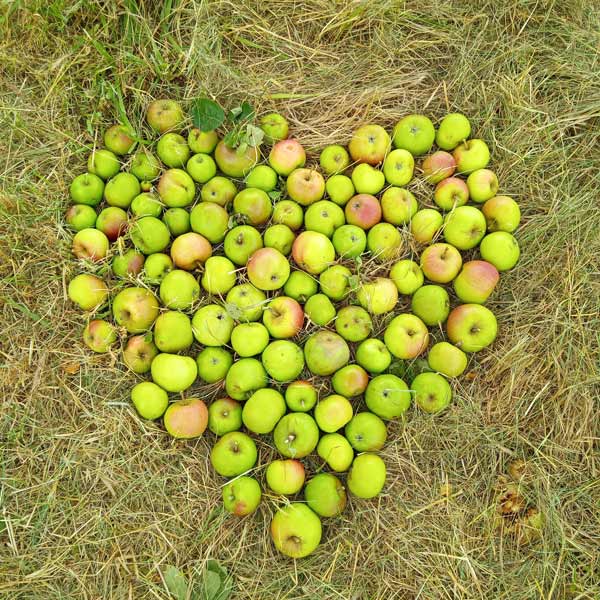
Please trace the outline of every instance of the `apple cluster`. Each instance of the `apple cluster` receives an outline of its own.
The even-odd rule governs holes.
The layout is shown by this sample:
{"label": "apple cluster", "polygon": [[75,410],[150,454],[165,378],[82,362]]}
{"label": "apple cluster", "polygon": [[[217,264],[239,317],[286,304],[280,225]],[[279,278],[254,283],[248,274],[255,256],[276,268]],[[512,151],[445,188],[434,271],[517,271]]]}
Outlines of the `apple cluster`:
{"label": "apple cluster", "polygon": [[[276,495],[295,497],[276,510],[270,529],[274,544],[284,554],[298,558],[310,554],[321,542],[321,519],[338,516],[347,504],[346,489],[356,498],[371,499],[384,489],[387,467],[378,453],[387,441],[386,421],[402,418],[413,403],[426,414],[442,412],[452,401],[451,379],[464,373],[469,355],[489,346],[497,335],[497,318],[484,304],[499,281],[499,272],[513,268],[520,255],[513,233],[521,220],[517,202],[500,194],[497,176],[487,168],[491,156],[485,141],[471,138],[470,120],[458,112],[444,116],[437,129],[425,115],[409,115],[398,122],[391,135],[380,125],[369,124],[355,130],[347,147],[332,144],[321,151],[318,164],[307,168],[303,144],[288,136],[288,123],[282,115],[272,112],[259,120],[268,147],[263,157],[259,143],[230,148],[217,132],[191,127],[184,138],[185,114],[174,100],[157,100],[148,107],[147,123],[159,137],[155,144],[140,140],[125,125],[113,125],[104,134],[104,147],[90,154],[86,173],[76,176],[70,187],[71,205],[65,221],[74,232],[72,247],[80,272],[69,282],[68,295],[88,316],[82,338],[93,352],[108,352],[121,345],[123,363],[143,380],[132,388],[131,401],[142,419],[161,420],[168,434],[180,439],[198,438],[208,429],[215,437],[209,460],[218,474],[231,480],[222,488],[225,509],[241,517],[256,511],[262,496],[257,470],[257,436],[268,436],[281,457],[266,466],[261,484]],[[426,356],[423,368],[406,382],[395,367]],[[306,456],[319,463],[318,474],[307,479]],[[419,201],[408,186],[415,178],[424,192]]]}

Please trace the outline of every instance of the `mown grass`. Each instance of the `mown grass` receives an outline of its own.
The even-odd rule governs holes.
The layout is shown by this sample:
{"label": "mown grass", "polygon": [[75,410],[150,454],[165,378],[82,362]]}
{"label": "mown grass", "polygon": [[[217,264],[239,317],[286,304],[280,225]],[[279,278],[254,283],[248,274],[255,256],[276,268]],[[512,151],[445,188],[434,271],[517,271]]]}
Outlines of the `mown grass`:
{"label": "mown grass", "polygon": [[[2,4],[0,15],[0,277],[1,488],[0,493],[0,597],[18,599],[167,598],[160,571],[170,563],[190,574],[214,557],[235,576],[235,598],[337,599],[452,598],[513,599],[596,598],[600,595],[598,426],[600,306],[599,289],[600,79],[598,6],[590,0],[477,2],[322,1],[318,0],[164,2],[80,0],[18,1]],[[426,112],[438,118],[451,109],[470,114],[477,134],[490,141],[503,190],[519,200],[525,217],[518,234],[523,253],[518,268],[505,275],[491,305],[502,326],[497,343],[471,363],[469,375],[458,383],[452,408],[435,419],[413,410],[405,423],[393,425],[385,455],[390,475],[384,496],[372,502],[352,502],[343,517],[326,525],[323,545],[311,558],[294,563],[278,556],[265,535],[273,505],[269,497],[257,516],[237,522],[220,509],[220,481],[207,465],[208,440],[179,444],[135,417],[127,401],[132,378],[119,368],[117,356],[90,356],[79,343],[83,319],[66,301],[65,284],[71,273],[67,234],[60,222],[67,200],[66,188],[105,126],[124,117],[139,129],[148,100],[167,95],[187,101],[206,92],[228,106],[247,98],[261,110],[278,109],[289,117],[295,134],[313,151],[330,141],[345,141],[357,124],[373,120],[389,126],[409,111]],[[516,458],[527,462],[520,492],[546,516],[541,538],[526,546],[496,530],[498,480]]]}

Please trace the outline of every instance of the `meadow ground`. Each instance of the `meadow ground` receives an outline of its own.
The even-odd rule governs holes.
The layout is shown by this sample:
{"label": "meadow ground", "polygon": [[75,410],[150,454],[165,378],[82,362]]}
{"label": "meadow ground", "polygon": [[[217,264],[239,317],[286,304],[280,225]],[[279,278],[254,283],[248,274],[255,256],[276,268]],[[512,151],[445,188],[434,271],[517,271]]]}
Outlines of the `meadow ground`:
{"label": "meadow ground", "polygon": [[[440,2],[289,0],[250,2],[14,0],[0,7],[0,322],[0,452],[0,597],[22,600],[168,598],[160,572],[171,563],[190,575],[214,557],[234,575],[235,598],[254,599],[591,599],[600,597],[600,467],[598,455],[600,214],[598,210],[600,179],[600,10],[593,0],[528,0]],[[346,141],[354,126],[369,120],[391,127],[400,116],[416,110],[439,118],[451,109],[470,114],[476,133],[490,142],[503,191],[517,198],[525,215],[518,234],[523,256],[517,268],[504,276],[491,304],[502,328],[496,344],[472,362],[469,375],[457,384],[453,407],[435,419],[412,409],[405,423],[391,426],[390,442],[384,453],[390,472],[385,494],[376,501],[351,503],[344,516],[325,526],[324,542],[311,558],[293,563],[276,554],[266,533],[273,504],[268,500],[256,516],[237,522],[221,511],[220,481],[207,465],[208,442],[178,443],[136,418],[127,401],[132,378],[120,368],[117,357],[92,356],[80,344],[83,317],[66,300],[65,285],[72,273],[67,232],[61,224],[70,178],[81,170],[91,145],[105,126],[126,115],[136,127],[150,98],[168,96],[188,101],[206,92],[230,107],[247,98],[261,111],[276,109],[288,116],[295,134],[313,151],[332,141]],[[540,539],[524,544],[496,529],[498,482],[515,460],[526,461],[519,492],[545,516]]]}

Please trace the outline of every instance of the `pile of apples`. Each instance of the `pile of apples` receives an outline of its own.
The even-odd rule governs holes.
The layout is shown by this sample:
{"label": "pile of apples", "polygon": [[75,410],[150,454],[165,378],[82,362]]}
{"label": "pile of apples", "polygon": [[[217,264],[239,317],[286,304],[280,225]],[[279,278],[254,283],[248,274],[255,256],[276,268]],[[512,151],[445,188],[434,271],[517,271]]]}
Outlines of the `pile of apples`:
{"label": "pile of apples", "polygon": [[[216,473],[231,480],[223,486],[224,508],[239,517],[255,512],[261,500],[261,482],[279,502],[270,528],[274,544],[284,554],[298,558],[312,553],[322,539],[321,519],[338,516],[347,504],[346,487],[355,498],[372,499],[384,489],[387,468],[378,453],[387,441],[386,421],[404,417],[412,402],[425,413],[440,413],[452,402],[451,379],[462,375],[470,355],[489,346],[498,334],[496,317],[484,304],[499,281],[499,272],[513,268],[520,255],[513,233],[521,220],[517,202],[498,193],[498,178],[487,167],[491,156],[485,141],[471,138],[471,122],[459,112],[444,116],[437,129],[425,115],[409,115],[398,122],[391,137],[381,125],[368,124],[354,131],[348,146],[328,145],[309,169],[303,144],[288,136],[288,123],[282,115],[272,112],[259,120],[267,149],[246,143],[231,149],[217,132],[191,127],[181,136],[187,118],[174,100],[157,100],[148,107],[147,124],[160,137],[156,143],[139,139],[124,125],[112,125],[104,135],[105,148],[92,151],[86,173],[76,176],[69,189],[73,204],[66,213],[66,223],[75,233],[71,244],[80,272],[69,282],[68,295],[88,316],[82,339],[94,352],[110,352],[120,345],[124,365],[144,379],[132,388],[131,401],[142,419],[161,420],[167,432],[177,439],[198,438],[209,428],[214,445],[209,456]],[[257,436],[267,436],[282,458],[258,468]],[[398,365],[409,366],[425,355],[418,373],[407,382],[398,375]],[[305,486],[307,464],[317,466]],[[420,201],[407,186],[415,179]]]}

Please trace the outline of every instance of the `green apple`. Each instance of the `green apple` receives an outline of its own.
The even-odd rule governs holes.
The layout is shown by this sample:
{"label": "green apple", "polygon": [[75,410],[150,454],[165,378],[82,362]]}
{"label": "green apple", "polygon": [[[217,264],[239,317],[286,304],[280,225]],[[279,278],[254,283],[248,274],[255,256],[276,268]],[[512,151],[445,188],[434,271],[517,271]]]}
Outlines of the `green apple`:
{"label": "green apple", "polygon": [[131,223],[130,230],[130,237],[137,249],[146,255],[156,253],[166,249],[170,242],[170,233],[166,225],[161,221],[154,217],[143,217]]}
{"label": "green apple", "polygon": [[316,325],[323,326],[331,322],[336,317],[336,311],[334,306],[329,298],[323,294],[315,294],[306,300],[304,307],[304,311],[307,317]]}
{"label": "green apple", "polygon": [[72,241],[72,252],[76,258],[97,262],[103,260],[108,255],[109,249],[109,241],[107,237],[102,231],[91,228],[85,228],[75,234]]}
{"label": "green apple", "polygon": [[[361,163],[354,168],[351,174],[352,183],[357,193],[376,194],[382,190],[386,182],[386,178],[383,172],[369,164],[365,163]],[[387,163],[388,158],[386,158]]]}
{"label": "green apple", "polygon": [[278,176],[274,169],[267,165],[258,165],[249,172],[245,179],[245,183],[246,187],[259,189],[269,193],[277,187]]}
{"label": "green apple", "polygon": [[269,219],[272,213],[272,205],[271,200],[267,193],[260,189],[256,188],[245,188],[236,194],[233,201],[233,205],[234,213],[240,215],[251,225],[257,226],[265,224]]}
{"label": "green apple", "polygon": [[302,349],[296,344],[288,340],[277,340],[269,344],[262,353],[261,359],[266,371],[273,380],[280,382],[285,382],[294,380],[299,376],[304,367],[304,357]]}
{"label": "green apple", "polygon": [[443,232],[445,240],[459,250],[466,250],[474,248],[478,245],[485,235],[487,226],[485,218],[481,210],[473,206],[461,206],[454,209],[446,215]]}
{"label": "green apple", "polygon": [[253,285],[249,284],[241,284],[236,286],[229,291],[226,297],[226,306],[230,314],[234,315],[237,320],[250,322],[260,320],[263,314],[263,308],[267,301],[266,296],[262,291],[257,289]]}
{"label": "green apple", "polygon": [[210,456],[212,466],[219,475],[226,477],[235,477],[252,469],[256,463],[258,454],[255,442],[247,434],[237,431],[233,431],[226,434],[219,438],[212,448]]}
{"label": "green apple", "polygon": [[457,207],[461,206],[467,203],[469,199],[469,189],[465,181],[457,177],[449,177],[439,182],[436,187],[434,193],[434,201],[443,211],[450,211]]}
{"label": "green apple", "polygon": [[224,307],[216,304],[208,304],[198,309],[193,315],[192,322],[193,335],[199,343],[205,346],[224,346],[230,341],[230,337],[235,323]]}
{"label": "green apple", "polygon": [[283,200],[276,203],[272,215],[272,222],[276,224],[284,224],[294,231],[298,230],[303,224],[304,215],[302,207],[297,203],[291,200]]}
{"label": "green apple", "polygon": [[481,203],[495,196],[498,190],[499,186],[498,178],[493,171],[486,169],[480,169],[472,172],[467,179],[467,184],[470,196],[471,199],[475,202]]}
{"label": "green apple", "polygon": [[149,372],[151,367],[151,362],[158,353],[158,350],[151,339],[152,335],[136,335],[129,338],[122,354],[124,364],[135,373],[142,374]]}
{"label": "green apple", "polygon": [[450,113],[443,118],[437,130],[435,139],[437,146],[444,150],[452,150],[462,142],[468,139],[471,133],[471,126],[467,117],[459,113]]}
{"label": "green apple", "polygon": [[155,321],[159,313],[159,304],[157,299],[151,291],[145,288],[139,287],[128,287],[117,294],[112,303],[112,308],[113,316],[118,325],[123,326],[129,333],[140,333],[149,329]]}
{"label": "green apple", "polygon": [[344,487],[338,478],[331,474],[327,473],[320,473],[311,479],[307,484],[304,491],[306,501],[309,507],[321,517],[333,517],[342,513],[346,505],[346,492]]}
{"label": "green apple", "polygon": [[356,350],[355,354],[356,362],[370,373],[375,374],[381,373],[387,369],[391,362],[391,355],[385,344],[380,340],[376,338],[369,338],[360,343]]}
{"label": "green apple", "polygon": [[287,225],[281,224],[277,224],[269,227],[263,232],[263,239],[265,247],[269,247],[274,248],[287,257],[290,253],[296,236],[292,230]]}
{"label": "green apple", "polygon": [[117,334],[113,325],[105,320],[96,319],[89,322],[84,329],[83,334],[83,341],[91,350],[97,353],[105,353],[109,351],[111,347],[117,340]]}
{"label": "green apple", "polygon": [[510,233],[502,231],[497,231],[487,235],[482,239],[480,247],[480,252],[483,259],[495,266],[498,271],[506,271],[512,269],[518,261],[520,256],[520,249],[517,240]]}
{"label": "green apple", "polygon": [[453,245],[442,243],[436,243],[426,248],[421,255],[421,268],[426,278],[436,283],[447,283],[453,280],[459,272],[462,266],[462,257],[459,251]]}
{"label": "green apple", "polygon": [[355,225],[365,230],[369,229],[381,221],[382,213],[381,206],[378,200],[375,196],[368,194],[357,194],[345,205],[345,215],[347,223],[351,225]]}
{"label": "green apple", "polygon": [[423,115],[415,114],[404,116],[396,125],[393,132],[393,143],[396,148],[403,149],[409,151],[411,155],[418,156],[425,154],[431,149],[435,138],[435,130],[433,124],[429,118]]}
{"label": "green apple", "polygon": [[196,189],[194,182],[188,173],[181,169],[176,168],[167,170],[163,173],[158,182],[157,189],[159,195],[164,205],[170,208],[182,208],[191,204],[195,197]]}
{"label": "green apple", "polygon": [[419,265],[413,261],[406,258],[395,263],[390,270],[390,277],[396,286],[400,294],[407,295],[411,295],[419,288],[423,285],[424,279],[423,273]]}
{"label": "green apple", "polygon": [[222,497],[225,510],[234,515],[240,517],[250,515],[256,511],[261,501],[262,495],[259,483],[254,478],[247,476],[241,476],[227,483],[223,488]]}
{"label": "green apple", "polygon": [[434,326],[439,325],[445,322],[448,316],[450,309],[450,302],[448,293],[443,287],[436,285],[425,285],[420,288],[414,293],[411,303],[411,311],[418,317],[428,326]]}
{"label": "green apple", "polygon": [[194,276],[182,270],[174,269],[165,274],[160,284],[159,293],[162,303],[168,308],[178,310],[187,310],[191,308],[199,298],[200,294],[200,285]]}
{"label": "green apple", "polygon": [[443,341],[437,343],[432,346],[428,354],[428,364],[431,369],[448,377],[458,377],[463,373],[467,365],[467,356],[461,349],[447,342]]}
{"label": "green apple", "polygon": [[379,451],[383,446],[387,438],[387,431],[385,423],[376,415],[370,412],[361,412],[354,415],[351,421],[345,426],[345,436],[355,450],[359,452],[372,451]]}
{"label": "green apple", "polygon": [[144,192],[135,197],[132,201],[130,208],[131,212],[137,217],[149,216],[156,217],[161,217],[163,207],[158,197],[152,193]]}
{"label": "green apple", "polygon": [[383,127],[375,124],[369,124],[360,127],[354,132],[348,147],[350,155],[355,162],[377,165],[383,161],[390,147],[390,137]]}
{"label": "green apple", "polygon": [[252,226],[246,225],[243,225],[232,228],[226,235],[224,241],[224,253],[235,264],[243,266],[247,264],[249,258],[254,252],[263,247],[263,241],[260,232]]}
{"label": "green apple", "polygon": [[236,282],[236,266],[228,259],[221,256],[213,256],[207,259],[201,281],[202,288],[212,295],[223,296],[235,286]]}
{"label": "green apple", "polygon": [[440,212],[434,209],[425,208],[418,211],[414,214],[410,222],[411,233],[416,242],[423,244],[431,242],[442,227],[443,223],[443,218]]}
{"label": "green apple", "polygon": [[356,225],[343,225],[335,230],[332,239],[335,251],[340,257],[347,258],[356,258],[365,251],[367,243],[367,237],[365,231]]}
{"label": "green apple", "polygon": [[118,277],[125,278],[132,276],[137,276],[142,270],[144,265],[145,259],[144,255],[133,249],[129,249],[122,254],[116,254],[113,258],[111,265],[112,273]]}
{"label": "green apple", "polygon": [[428,345],[429,339],[429,335],[427,327],[420,318],[415,315],[407,313],[404,313],[397,316],[390,322],[385,331],[384,336],[385,343],[392,355],[403,360],[409,360],[415,358],[424,352]]}
{"label": "green apple", "polygon": [[131,393],[131,400],[138,413],[142,418],[152,420],[160,418],[165,412],[168,406],[168,396],[167,392],[154,383],[146,381],[138,384],[133,387]]}
{"label": "green apple", "polygon": [[191,322],[188,316],[178,311],[165,311],[159,315],[154,324],[154,343],[161,352],[171,353],[175,353],[189,349],[194,341]]}
{"label": "green apple", "polygon": [[370,313],[376,315],[384,314],[392,311],[395,307],[398,301],[398,291],[396,286],[390,278],[379,277],[371,282],[361,284],[356,295],[358,301],[362,307]]}
{"label": "green apple", "polygon": [[292,256],[297,265],[302,269],[313,275],[317,275],[324,271],[335,259],[335,249],[329,238],[321,233],[314,231],[305,231],[300,233],[294,242],[292,249]]}
{"label": "green apple", "polygon": [[321,540],[322,530],[320,519],[308,506],[302,503],[290,503],[278,509],[271,523],[271,534],[275,547],[283,554],[292,558],[303,558],[312,553],[318,546]]}
{"label": "green apple", "polygon": [[269,154],[268,160],[269,164],[278,174],[286,177],[296,169],[301,167],[305,164],[306,158],[306,154],[302,145],[296,139],[284,139],[274,144]]}
{"label": "green apple", "polygon": [[367,237],[367,247],[372,256],[380,261],[385,261],[396,258],[402,251],[402,237],[399,230],[395,226],[388,223],[378,223],[369,230]]}
{"label": "green apple", "polygon": [[208,421],[208,411],[204,402],[198,398],[188,398],[173,402],[168,407],[163,417],[163,421],[165,428],[171,436],[177,439],[191,439],[199,437],[203,434],[206,429]]}
{"label": "green apple", "polygon": [[[316,375],[326,376],[330,375],[348,363],[350,356],[349,348],[344,338],[333,332],[325,330],[321,330],[311,335],[305,343],[304,349],[306,364],[310,371]],[[317,297],[313,296],[311,300]]]}
{"label": "green apple", "polygon": [[286,405],[283,396],[277,390],[268,388],[264,388],[254,391],[244,404],[242,412],[242,420],[246,428],[250,431],[257,434],[266,434],[271,432],[286,412]]}
{"label": "green apple", "polygon": [[520,222],[521,216],[519,205],[511,198],[507,196],[495,196],[484,203],[482,211],[486,219],[487,227],[489,232],[502,231],[512,233],[516,230]]}
{"label": "green apple", "polygon": [[250,281],[255,287],[264,291],[270,291],[279,289],[283,287],[289,276],[290,272],[290,265],[286,257],[280,252],[273,248],[262,248],[255,251],[248,260],[247,265],[247,274]]}
{"label": "green apple", "polygon": [[[190,157],[190,150],[184,137],[175,133],[165,133],[159,140],[157,144],[156,151],[158,156],[163,163],[169,167],[174,168],[184,166]],[[213,174],[216,173],[216,167]],[[189,174],[193,177],[192,173]]]}
{"label": "green apple", "polygon": [[289,174],[286,180],[286,189],[289,196],[292,200],[303,206],[307,206],[323,198],[325,191],[325,182],[322,175],[316,170],[305,168],[297,168]]}
{"label": "green apple", "polygon": [[325,235],[330,238],[333,235],[334,231],[345,223],[344,211],[336,204],[330,201],[322,200],[315,203],[309,206],[305,213],[304,218],[305,230],[316,231]]}
{"label": "green apple", "polygon": [[96,218],[95,227],[100,231],[105,234],[109,241],[116,241],[120,236],[124,234],[127,229],[128,223],[128,215],[124,210],[118,207],[109,206],[111,207],[104,208]]}
{"label": "green apple", "polygon": [[455,148],[453,152],[453,156],[457,165],[457,172],[467,174],[480,169],[484,169],[488,165],[490,158],[490,152],[486,143],[481,139],[470,139],[465,141]]}
{"label": "green apple", "polygon": [[410,391],[406,383],[398,377],[392,374],[384,374],[373,378],[368,384],[365,395],[365,402],[369,410],[381,418],[388,420],[397,418],[404,414],[409,408],[411,399]]}
{"label": "green apple", "polygon": [[203,131],[194,127],[189,132],[187,142],[192,152],[197,153],[211,154],[214,151],[219,140],[217,132],[213,130],[207,131]]}
{"label": "green apple", "polygon": [[96,206],[102,201],[105,185],[101,178],[92,173],[85,173],[75,177],[70,186],[70,196],[74,203],[83,205]]}
{"label": "green apple", "polygon": [[175,393],[184,391],[192,385],[196,379],[197,375],[197,368],[195,360],[188,356],[166,353],[161,353],[154,358],[151,365],[151,373],[153,381],[162,388],[169,392]]}
{"label": "green apple", "polygon": [[131,173],[141,181],[153,181],[160,173],[160,164],[155,156],[144,149],[137,152],[133,157],[130,168]]}
{"label": "green apple", "polygon": [[289,413],[280,419],[275,428],[273,434],[273,438],[276,448],[282,456],[289,458],[301,458],[306,456],[312,452],[316,447],[319,439],[319,430],[313,418],[309,415],[305,413]]}
{"label": "green apple", "polygon": [[124,155],[129,153],[135,143],[130,131],[126,126],[119,124],[115,124],[107,129],[104,135],[104,143],[108,150],[118,155]]}
{"label": "green apple", "polygon": [[262,353],[269,343],[269,333],[266,327],[260,323],[252,322],[250,323],[242,323],[234,327],[231,334],[231,344],[235,352],[241,357],[251,357]]}
{"label": "green apple", "polygon": [[319,275],[319,281],[320,291],[334,301],[341,301],[349,292],[349,283],[352,273],[347,267],[338,264],[329,267]]}
{"label": "green apple", "polygon": [[241,179],[255,166],[258,161],[260,154],[258,148],[248,145],[244,151],[240,153],[241,147],[238,149],[231,148],[222,140],[217,143],[214,153],[214,158],[221,172],[225,175],[232,178]]}
{"label": "green apple", "polygon": [[387,183],[393,186],[401,187],[408,184],[412,180],[414,171],[414,159],[411,153],[404,149],[395,149],[387,155],[383,164],[383,172]]}
{"label": "green apple", "polygon": [[354,451],[348,440],[340,434],[336,433],[331,433],[321,437],[317,447],[317,453],[327,464],[333,471],[340,472],[347,471],[353,461],[354,455]]}
{"label": "green apple", "polygon": [[233,357],[229,351],[220,347],[209,347],[203,349],[198,355],[196,359],[198,372],[198,376],[207,383],[213,383],[223,381],[225,378],[229,369],[233,363]]}
{"label": "green apple", "polygon": [[346,149],[340,145],[335,144],[326,146],[321,152],[319,159],[319,163],[324,173],[330,175],[340,173],[350,166],[350,158]]}
{"label": "green apple", "polygon": [[120,167],[121,166],[119,160],[115,154],[109,150],[103,149],[98,150],[94,150],[90,156],[89,156],[87,165],[89,173],[96,175],[103,180],[107,180],[119,173]]}
{"label": "green apple", "polygon": [[401,225],[409,223],[418,210],[418,203],[413,193],[404,188],[391,186],[386,189],[381,198],[381,206],[384,220],[393,225]]}
{"label": "green apple", "polygon": [[328,396],[318,402],[314,410],[314,417],[319,427],[323,432],[330,433],[336,432],[343,427],[352,419],[353,413],[352,405],[346,397],[337,394]]}
{"label": "green apple", "polygon": [[271,143],[286,139],[289,131],[289,125],[284,116],[276,112],[272,112],[260,117],[259,124],[265,135],[265,140],[267,143]]}
{"label": "green apple", "polygon": [[245,401],[257,390],[265,387],[268,381],[266,372],[261,362],[253,358],[242,358],[233,363],[228,372],[225,381],[225,386],[227,394],[233,399],[240,401]]}
{"label": "green apple", "polygon": [[452,396],[452,390],[446,379],[437,373],[425,372],[416,376],[411,383],[411,389],[415,396],[415,403],[423,410],[428,413],[438,413],[445,409],[450,403]]}
{"label": "green apple", "polygon": [[194,181],[202,184],[206,183],[215,176],[217,171],[216,164],[212,157],[208,154],[198,153],[190,157],[186,164],[186,169]]}
{"label": "green apple", "polygon": [[297,412],[309,412],[315,405],[318,398],[317,390],[315,388],[309,381],[298,380],[289,384],[288,384],[285,390],[285,401],[290,411]]}
{"label": "green apple", "polygon": [[202,186],[201,193],[201,200],[207,202],[213,202],[222,206],[226,206],[232,202],[237,193],[237,189],[234,183],[228,178],[221,176],[216,176]]}
{"label": "green apple", "polygon": [[293,495],[299,492],[303,487],[305,479],[305,471],[304,467],[300,461],[295,459],[278,459],[270,463],[267,467],[265,474],[268,486],[275,494],[286,495]]}
{"label": "green apple", "polygon": [[283,290],[286,295],[301,303],[305,303],[309,298],[317,293],[318,289],[318,281],[312,276],[303,271],[296,270],[291,272],[290,276],[284,286]]}
{"label": "green apple", "polygon": [[463,304],[453,309],[448,317],[446,326],[449,340],[465,352],[470,353],[479,351],[488,346],[495,340],[497,333],[497,322],[493,313],[487,307],[477,304]]}
{"label": "green apple", "polygon": [[242,408],[241,404],[230,398],[221,398],[212,402],[208,408],[208,427],[215,435],[220,436],[224,435],[233,431],[238,431],[242,425]]}
{"label": "green apple", "polygon": [[172,237],[177,237],[191,231],[190,214],[185,208],[168,208],[162,216],[162,220],[168,228]]}
{"label": "green apple", "polygon": [[105,282],[97,276],[89,274],[79,274],[70,281],[68,287],[68,296],[71,301],[77,305],[84,311],[91,311],[103,305],[109,295],[109,291]]}
{"label": "green apple", "polygon": [[80,231],[87,228],[93,228],[96,222],[97,216],[95,209],[91,206],[83,204],[75,204],[68,209],[65,215],[65,221],[70,228],[76,231]]}
{"label": "green apple", "polygon": [[341,174],[337,174],[327,178],[325,186],[326,192],[331,201],[342,207],[355,195],[356,191],[351,178]]}
{"label": "green apple", "polygon": [[425,158],[422,164],[422,170],[424,177],[429,183],[434,184],[438,183],[444,179],[452,176],[456,169],[456,162],[450,153],[443,151],[437,151]]}
{"label": "green apple", "polygon": [[208,259],[212,253],[212,247],[209,241],[203,236],[194,232],[188,232],[175,238],[171,246],[170,252],[174,265],[178,268],[190,271],[201,267]]}
{"label": "green apple", "polygon": [[358,342],[368,338],[373,328],[372,320],[368,313],[364,308],[357,306],[345,306],[338,311],[335,326],[337,333],[345,339],[351,342]]}
{"label": "green apple", "polygon": [[151,128],[158,133],[163,133],[170,130],[176,129],[181,127],[185,119],[183,110],[179,103],[173,100],[167,99],[159,99],[150,103],[147,109],[146,115],[146,119]]}
{"label": "green apple", "polygon": [[129,207],[136,196],[140,194],[141,190],[139,181],[135,176],[129,173],[122,172],[111,178],[106,184],[104,190],[104,198],[108,205],[119,207],[125,209]]}
{"label": "green apple", "polygon": [[299,303],[292,298],[284,296],[278,296],[270,300],[266,306],[263,313],[263,322],[272,337],[280,339],[293,337],[299,333],[302,328],[304,319],[304,313]]}
{"label": "green apple", "polygon": [[348,476],[347,483],[349,491],[355,496],[359,498],[368,499],[373,498],[381,492],[385,484],[386,478],[386,469],[384,461],[378,455],[371,453],[365,453],[357,456],[354,460]]}
{"label": "green apple", "polygon": [[499,273],[495,266],[485,261],[477,260],[473,260],[464,264],[462,270],[453,282],[454,289],[459,299],[465,303],[475,303],[484,304],[494,290],[499,280]]}

